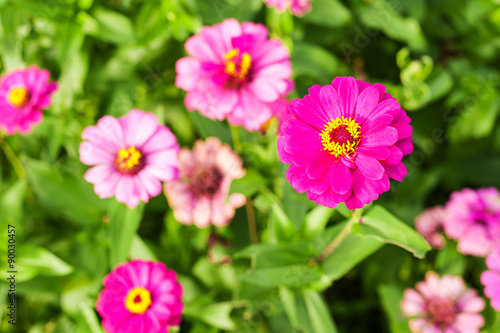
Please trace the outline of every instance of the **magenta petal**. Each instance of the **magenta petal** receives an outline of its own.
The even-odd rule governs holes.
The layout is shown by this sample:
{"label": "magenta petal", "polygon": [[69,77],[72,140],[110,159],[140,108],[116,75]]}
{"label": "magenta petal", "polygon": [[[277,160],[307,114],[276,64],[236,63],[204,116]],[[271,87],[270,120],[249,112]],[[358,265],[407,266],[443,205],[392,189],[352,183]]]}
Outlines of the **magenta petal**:
{"label": "magenta petal", "polygon": [[405,156],[413,152],[413,148],[412,139],[411,137],[407,138],[402,140],[400,140],[395,144],[397,148],[398,147]]}
{"label": "magenta petal", "polygon": [[400,109],[401,107],[397,101],[397,100],[393,98],[389,98],[380,102],[375,108],[371,114],[367,117],[366,121],[368,121],[375,118],[380,115],[390,112],[391,110]]}
{"label": "magenta petal", "polygon": [[407,170],[405,166],[401,161],[400,163],[393,165],[384,165],[385,171],[389,177],[398,181],[402,181],[403,179],[407,174]]}
{"label": "magenta petal", "polygon": [[355,112],[355,116],[357,120],[358,118],[361,124],[371,113],[375,107],[378,103],[380,98],[380,94],[378,90],[370,86],[369,86],[360,93],[358,97]]}
{"label": "magenta petal", "polygon": [[377,146],[375,147],[359,147],[357,148],[357,152],[365,155],[371,157],[381,160],[383,160],[389,157],[390,153],[390,151],[388,147],[382,146]]}
{"label": "magenta petal", "polygon": [[320,131],[323,130],[324,126],[328,123],[329,119],[317,116],[320,115],[316,111],[314,106],[310,103],[304,100],[300,99],[294,99],[290,105],[290,108],[296,117],[300,118],[303,122],[315,128]]}
{"label": "magenta petal", "polygon": [[331,176],[331,186],[333,191],[339,194],[345,194],[350,189],[352,184],[351,169],[346,166],[343,163],[339,162],[335,164],[335,168]]}
{"label": "magenta petal", "polygon": [[375,118],[373,118],[367,121],[363,124],[363,127],[362,134],[366,136],[372,133],[380,131],[384,128],[388,126],[393,120],[392,116],[391,116],[387,114],[383,114]]}
{"label": "magenta petal", "polygon": [[354,78],[350,77],[345,77],[340,83],[338,89],[338,100],[339,98],[341,109],[342,107],[343,116],[347,118],[353,116],[354,109],[358,95],[358,87]]}
{"label": "magenta petal", "polygon": [[403,157],[403,153],[395,146],[389,146],[388,149],[390,150],[390,154],[388,158],[387,158],[382,162],[385,164],[396,164],[400,162]]}
{"label": "magenta petal", "polygon": [[362,138],[360,146],[370,147],[383,146],[388,146],[392,145],[396,143],[398,139],[398,134],[396,129],[392,127],[388,126],[383,129],[383,130],[376,132],[371,133],[367,135]]}
{"label": "magenta petal", "polygon": [[339,98],[337,92],[332,86],[328,85],[321,88],[319,94],[321,103],[326,111],[329,119],[334,119],[343,115],[342,111],[340,107]]}
{"label": "magenta petal", "polygon": [[365,177],[371,180],[376,180],[381,179],[384,173],[384,168],[377,159],[367,156],[363,154],[358,154],[355,160],[355,163],[358,167]]}
{"label": "magenta petal", "polygon": [[311,161],[311,162],[307,167],[306,171],[308,176],[312,179],[320,179],[328,176],[328,173],[333,162],[334,162],[334,158],[331,154],[323,153],[318,157]]}
{"label": "magenta petal", "polygon": [[287,152],[286,152],[284,148],[287,144],[288,137],[283,135],[278,138],[277,142],[278,150],[278,155],[281,162],[284,163],[288,164],[292,163],[292,155]]}
{"label": "magenta petal", "polygon": [[288,169],[286,173],[286,179],[289,181],[293,188],[297,190],[297,192],[301,193],[305,192],[308,188],[308,184],[311,180],[307,177],[306,170],[306,166],[295,166],[293,163]]}

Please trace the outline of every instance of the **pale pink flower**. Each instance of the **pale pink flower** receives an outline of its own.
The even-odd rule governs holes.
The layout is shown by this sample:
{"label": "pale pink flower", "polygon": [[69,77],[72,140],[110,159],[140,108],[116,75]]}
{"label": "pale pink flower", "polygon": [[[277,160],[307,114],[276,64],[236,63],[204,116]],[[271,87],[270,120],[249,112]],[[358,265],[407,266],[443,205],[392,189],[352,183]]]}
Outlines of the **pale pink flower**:
{"label": "pale pink flower", "polygon": [[93,184],[95,193],[102,198],[116,197],[117,201],[124,203],[132,208],[138,205],[140,200],[147,203],[151,197],[159,195],[162,190],[161,181],[169,181],[177,179],[179,162],[177,155],[179,151],[179,146],[176,138],[168,128],[159,122],[155,115],[139,110],[133,109],[126,115],[118,119],[108,115],[101,118],[96,125],[85,128],[82,134],[82,138],[87,141],[82,142],[79,150],[82,163],[95,166],[87,171],[84,176],[85,180]]}
{"label": "pale pink flower", "polygon": [[416,217],[415,221],[415,225],[417,230],[433,248],[440,249],[444,247],[446,241],[443,235],[443,222],[446,216],[446,212],[445,208],[441,206],[437,206],[426,210]]}
{"label": "pale pink flower", "polygon": [[401,307],[404,314],[410,317],[417,317],[409,320],[409,327],[413,333],[479,333],[481,328],[484,324],[484,319],[480,312],[485,308],[485,303],[483,299],[477,295],[476,290],[466,288],[465,284],[462,278],[457,276],[445,275],[441,278],[434,272],[427,272],[425,281],[417,283],[416,289],[406,289],[401,303]]}
{"label": "pale pink flower", "polygon": [[311,10],[311,4],[312,0],[264,0],[265,4],[270,7],[274,7],[278,12],[284,12],[288,8],[292,14],[300,17]]}
{"label": "pale pink flower", "polygon": [[278,39],[268,39],[268,30],[264,25],[248,22],[240,23],[234,19],[227,19],[221,23],[210,27],[203,27],[198,35],[193,36],[186,41],[185,48],[190,56],[179,59],[176,64],[176,85],[188,92],[185,99],[185,104],[188,110],[197,110],[203,115],[212,119],[222,120],[226,118],[230,124],[243,126],[250,131],[259,130],[272,116],[272,104],[285,96],[293,89],[294,85],[290,78],[292,72],[289,51]]}
{"label": "pale pink flower", "polygon": [[177,220],[182,223],[189,225],[194,223],[198,228],[206,227],[210,225],[221,226],[228,224],[234,216],[235,209],[243,205],[246,200],[244,195],[236,193],[229,195],[229,191],[232,180],[243,177],[245,172],[241,158],[235,153],[226,144],[222,144],[218,138],[207,138],[204,142],[200,140],[196,142],[192,151],[184,147],[179,154],[180,168],[179,180],[164,184],[165,194]]}
{"label": "pale pink flower", "polygon": [[500,248],[494,251],[487,257],[486,262],[489,269],[481,274],[481,283],[485,286],[484,291],[485,295],[491,300],[491,305],[495,310],[500,311]]}

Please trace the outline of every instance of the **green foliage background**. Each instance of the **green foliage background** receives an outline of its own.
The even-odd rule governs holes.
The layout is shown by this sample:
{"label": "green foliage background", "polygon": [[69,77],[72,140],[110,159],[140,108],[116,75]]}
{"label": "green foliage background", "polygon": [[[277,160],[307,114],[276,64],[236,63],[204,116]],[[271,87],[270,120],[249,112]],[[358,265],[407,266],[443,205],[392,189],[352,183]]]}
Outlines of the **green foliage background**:
{"label": "green foliage background", "polygon": [[[500,0],[313,0],[313,10],[301,19],[266,8],[260,0],[0,0],[0,72],[32,64],[48,69],[61,86],[50,109],[46,110],[44,120],[30,135],[5,137],[5,141],[21,161],[22,169],[14,170],[6,158],[5,148],[0,154],[0,308],[2,332],[80,332],[103,333],[94,306],[103,278],[117,263],[134,258],[159,259],[178,272],[185,291],[185,314],[179,332],[308,332],[321,333],[408,332],[408,326],[399,309],[403,289],[421,280],[427,270],[464,276],[468,284],[482,292],[478,274],[485,269],[484,260],[461,256],[451,240],[443,251],[430,251],[422,261],[411,254],[422,257],[429,248],[412,229],[414,217],[426,207],[446,203],[450,192],[465,187],[500,186],[500,128],[498,118],[500,107]],[[232,145],[231,131],[225,122],[215,122],[184,110],[182,91],[175,87],[175,61],[185,55],[184,41],[202,26],[216,24],[229,17],[267,24],[272,37],[280,38],[291,50],[296,91],[290,97],[303,97],[312,84],[328,84],[336,76],[353,75],[360,79],[384,83],[412,117],[415,151],[405,160],[409,173],[402,183],[394,182],[374,207],[365,209],[367,225],[357,225],[330,257],[319,265],[307,265],[338,234],[351,213],[341,205],[333,210],[317,206],[291,188],[284,178],[286,167],[277,159],[275,131],[271,128],[266,135],[239,130],[247,176],[233,184],[233,191],[240,191],[253,200],[260,243],[251,244],[245,208],[239,209],[231,225],[214,230],[183,226],[175,221],[163,195],[131,211],[112,199],[100,200],[82,177],[86,169],[77,156],[81,131],[107,113],[118,118],[134,107],[155,113],[176,135],[181,145],[191,147],[195,139],[215,136]],[[7,224],[16,226],[17,259],[17,326],[7,324],[7,262]],[[500,326],[496,312],[487,307],[485,332],[499,332]],[[207,257],[207,239],[212,231],[226,243],[212,247]],[[232,258],[232,264],[219,264],[227,255]]]}

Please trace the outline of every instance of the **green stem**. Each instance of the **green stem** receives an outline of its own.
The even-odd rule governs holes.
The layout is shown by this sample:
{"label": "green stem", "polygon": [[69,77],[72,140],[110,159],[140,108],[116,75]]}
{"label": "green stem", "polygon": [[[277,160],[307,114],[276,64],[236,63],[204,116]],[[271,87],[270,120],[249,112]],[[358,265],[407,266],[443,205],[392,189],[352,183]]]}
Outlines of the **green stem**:
{"label": "green stem", "polygon": [[241,154],[242,151],[242,147],[240,139],[238,127],[231,125],[230,124],[230,128],[233,144],[235,151]]}
{"label": "green stem", "polygon": [[5,154],[5,155],[11,164],[15,172],[20,179],[26,178],[26,174],[22,165],[14,152],[5,139],[5,138],[0,132],[0,145]]}
{"label": "green stem", "polygon": [[254,211],[252,199],[249,197],[247,197],[246,208],[248,219],[249,227],[249,231],[252,243],[257,243],[259,242],[256,224],[255,213]]}
{"label": "green stem", "polygon": [[331,243],[322,251],[320,255],[315,258],[311,259],[308,264],[312,266],[317,264],[321,262],[334,252],[335,250],[341,243],[344,239],[346,237],[351,233],[352,228],[354,224],[359,223],[361,217],[362,209],[353,211],[353,216],[349,219],[347,223],[337,236],[333,239]]}

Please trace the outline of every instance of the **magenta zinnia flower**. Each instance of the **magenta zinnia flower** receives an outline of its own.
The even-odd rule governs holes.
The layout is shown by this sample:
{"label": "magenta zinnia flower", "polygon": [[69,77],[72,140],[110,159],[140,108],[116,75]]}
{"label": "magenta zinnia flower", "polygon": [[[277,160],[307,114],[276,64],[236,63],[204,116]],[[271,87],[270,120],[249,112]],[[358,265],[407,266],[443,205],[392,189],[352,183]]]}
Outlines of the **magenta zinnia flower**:
{"label": "magenta zinnia flower", "polygon": [[202,28],[199,34],[188,39],[185,45],[186,49],[190,56],[179,59],[176,64],[177,77],[175,82],[178,87],[188,91],[185,100],[186,107],[190,110],[197,110],[207,118],[222,120],[227,117],[229,123],[243,126],[249,131],[257,130],[272,117],[272,104],[290,92],[293,88],[293,83],[290,79],[291,73],[291,63],[288,49],[277,39],[268,40],[268,32],[266,26],[249,22],[240,23],[234,19],[228,19],[214,26]]}
{"label": "magenta zinnia flower", "polygon": [[446,241],[443,235],[443,224],[446,214],[445,208],[441,206],[437,206],[426,210],[416,217],[415,222],[416,228],[417,230],[433,248],[440,249],[444,247]]}
{"label": "magenta zinnia flower", "polygon": [[479,333],[480,329],[484,324],[484,319],[480,312],[485,308],[485,303],[483,299],[477,295],[476,289],[467,289],[462,278],[457,276],[445,275],[441,278],[435,272],[427,272],[425,281],[417,283],[416,289],[409,289],[405,290],[401,306],[404,314],[411,317],[417,317],[409,321],[409,327],[413,333]]}
{"label": "magenta zinnia flower", "polygon": [[452,193],[450,200],[446,206],[448,214],[444,222],[444,229],[447,236],[458,241],[458,250],[462,253],[481,257],[485,257],[500,245],[500,194],[496,188],[484,188],[477,190],[467,188],[460,191]]}
{"label": "magenta zinnia flower", "polygon": [[211,224],[221,226],[228,224],[234,216],[235,209],[244,205],[246,200],[244,194],[234,193],[228,196],[232,180],[243,177],[245,172],[241,158],[226,145],[221,143],[219,139],[215,138],[207,138],[205,142],[197,140],[192,151],[184,147],[179,154],[180,166],[179,181],[165,183],[165,194],[177,220],[182,223],[190,225],[194,223],[198,227],[206,227]]}
{"label": "magenta zinnia flower", "polygon": [[147,203],[151,197],[159,195],[162,190],[161,181],[170,181],[178,178],[178,158],[179,146],[176,138],[167,127],[159,123],[155,115],[139,110],[133,109],[126,115],[118,119],[108,115],[100,119],[96,126],[89,126],[82,132],[82,138],[89,141],[82,142],[80,146],[80,159],[84,164],[96,166],[87,171],[84,176],[85,180],[94,184],[94,191],[100,198],[107,198],[115,196],[118,201],[126,204],[133,209],[141,200]]}
{"label": "magenta zinnia flower", "polygon": [[278,151],[281,162],[291,164],[285,176],[299,193],[307,192],[308,198],[319,204],[332,208],[343,201],[349,209],[359,208],[377,198],[390,187],[389,178],[401,181],[407,174],[406,168],[402,161],[403,156],[412,152],[412,128],[409,124],[411,120],[395,99],[385,92],[385,87],[380,84],[371,84],[348,77],[337,77],[330,85],[322,86],[316,85],[309,89],[309,94],[303,99],[294,99],[289,108],[295,119],[288,120],[283,124],[278,142]]}
{"label": "magenta zinnia flower", "polygon": [[51,103],[51,95],[57,88],[57,82],[49,82],[50,73],[46,70],[42,70],[35,66],[31,66],[26,69],[14,70],[4,75],[0,78],[0,128],[4,130],[7,134],[13,134],[16,132],[23,134],[27,134],[31,132],[33,126],[38,124],[43,120],[43,115],[41,110],[49,107]]}
{"label": "magenta zinnia flower", "polygon": [[182,293],[182,287],[177,280],[176,272],[167,269],[163,263],[138,260],[120,264],[103,279],[104,288],[99,295],[95,308],[103,319],[102,325],[107,333],[122,333],[126,332],[143,333],[162,333],[169,332],[169,326],[180,325],[183,306],[181,299]]}
{"label": "magenta zinnia flower", "polygon": [[489,269],[481,274],[481,283],[485,286],[484,291],[485,295],[491,300],[491,305],[495,310],[500,311],[500,249],[496,249],[487,257],[486,262]]}
{"label": "magenta zinnia flower", "polygon": [[292,14],[300,17],[311,10],[311,4],[312,0],[264,0],[267,6],[276,8],[277,12],[284,12],[288,8]]}

